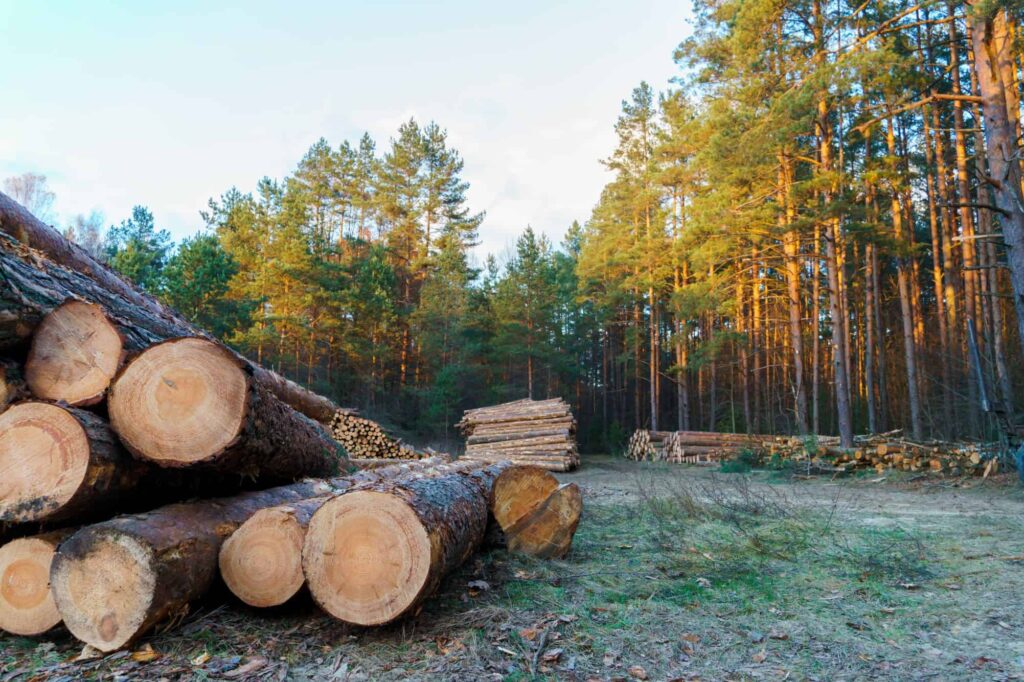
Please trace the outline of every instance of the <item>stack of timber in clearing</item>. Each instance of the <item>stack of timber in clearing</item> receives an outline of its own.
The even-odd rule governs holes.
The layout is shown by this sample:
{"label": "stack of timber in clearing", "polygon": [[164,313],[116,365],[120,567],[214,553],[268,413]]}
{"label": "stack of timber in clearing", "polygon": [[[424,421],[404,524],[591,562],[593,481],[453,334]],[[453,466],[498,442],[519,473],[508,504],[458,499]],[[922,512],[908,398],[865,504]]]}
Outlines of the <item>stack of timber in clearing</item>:
{"label": "stack of timber in clearing", "polygon": [[674,463],[713,464],[733,456],[744,450],[758,451],[762,448],[764,437],[714,432],[682,431],[657,431],[637,430],[631,437],[627,445],[626,457],[638,461],[661,461]]}
{"label": "stack of timber in clearing", "polygon": [[390,460],[399,459],[412,460],[432,456],[426,453],[420,453],[397,439],[391,438],[379,424],[369,419],[360,417],[352,409],[338,409],[330,423],[330,430],[336,441],[344,447],[350,458],[364,460]]}
{"label": "stack of timber in clearing", "polygon": [[507,460],[520,464],[534,465],[554,471],[570,471],[579,466],[579,456],[575,440],[576,423],[568,404],[561,399],[537,400],[524,399],[508,403],[466,411],[457,426],[467,438],[465,457],[481,461],[498,461]]}
{"label": "stack of timber in clearing", "polygon": [[854,448],[842,449],[837,437],[827,436],[816,437],[755,435],[692,431],[660,432],[637,430],[630,439],[626,451],[627,458],[635,460],[706,465],[713,465],[736,457],[742,452],[751,453],[764,464],[788,462],[807,466],[809,471],[839,473],[859,470],[925,472],[953,475],[990,475],[999,472],[998,444],[990,443],[934,441],[914,442],[903,437],[899,431],[856,437]]}
{"label": "stack of timber in clearing", "polygon": [[765,443],[765,458],[819,468],[831,468],[837,473],[872,470],[879,474],[894,471],[940,474],[952,476],[988,476],[999,472],[1001,445],[996,443],[944,441],[917,442],[908,439],[899,430],[886,433],[855,437],[854,449],[842,449],[835,439],[820,439],[781,438]]}

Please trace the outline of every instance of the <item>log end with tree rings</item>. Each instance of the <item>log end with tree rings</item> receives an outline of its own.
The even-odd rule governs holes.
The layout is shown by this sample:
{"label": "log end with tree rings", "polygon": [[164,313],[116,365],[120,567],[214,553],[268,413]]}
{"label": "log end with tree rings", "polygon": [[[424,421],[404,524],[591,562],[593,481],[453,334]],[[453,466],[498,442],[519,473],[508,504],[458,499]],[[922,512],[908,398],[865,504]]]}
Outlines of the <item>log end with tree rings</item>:
{"label": "log end with tree rings", "polygon": [[545,501],[560,485],[553,474],[546,470],[535,466],[513,466],[501,472],[495,481],[492,494],[491,509],[494,518],[502,529],[506,529]]}
{"label": "log end with tree rings", "polygon": [[401,615],[415,603],[425,588],[432,568],[432,549],[429,534],[420,518],[407,502],[398,496],[376,491],[356,491],[329,499],[311,519],[303,550],[303,566],[308,586],[316,602],[331,615],[346,622],[359,625],[377,625],[389,622]]}
{"label": "log end with tree rings", "polygon": [[18,635],[29,636],[43,634],[59,624],[62,620],[50,591],[50,570],[57,544],[66,533],[59,532],[39,536],[16,539],[0,547],[0,630]]}
{"label": "log end with tree rings", "polygon": [[85,406],[101,402],[124,357],[123,338],[99,305],[71,299],[46,315],[36,330],[26,364],[26,380],[33,394],[38,398],[64,402],[73,406]]}
{"label": "log end with tree rings", "polygon": [[138,456],[165,466],[186,466],[213,458],[236,440],[245,423],[249,381],[236,358],[215,343],[200,338],[181,338],[154,345],[129,362],[112,385],[108,402],[111,424],[127,447]]}
{"label": "log end with tree rings", "polygon": [[578,487],[574,482],[560,486],[547,497],[542,504],[504,530],[509,550],[539,558],[548,559],[564,557],[568,553],[582,513],[582,497]]}
{"label": "log end with tree rings", "polygon": [[219,554],[219,571],[230,591],[248,605],[259,607],[271,607],[285,603],[300,590],[305,581],[300,558],[306,530],[296,517],[291,507],[283,506],[260,510],[237,529],[225,542]]}
{"label": "log end with tree rings", "polygon": [[114,651],[128,644],[146,627],[155,593],[158,589],[154,555],[151,548],[129,535],[107,532],[95,538],[86,529],[74,535],[63,544],[55,557],[51,573],[51,583],[54,599],[66,626],[75,637],[103,652]]}
{"label": "log end with tree rings", "polygon": [[81,488],[90,466],[90,443],[85,430],[79,421],[66,410],[58,406],[39,402],[28,402],[13,406],[0,415],[0,520],[11,522],[27,522],[46,518],[69,502]]}

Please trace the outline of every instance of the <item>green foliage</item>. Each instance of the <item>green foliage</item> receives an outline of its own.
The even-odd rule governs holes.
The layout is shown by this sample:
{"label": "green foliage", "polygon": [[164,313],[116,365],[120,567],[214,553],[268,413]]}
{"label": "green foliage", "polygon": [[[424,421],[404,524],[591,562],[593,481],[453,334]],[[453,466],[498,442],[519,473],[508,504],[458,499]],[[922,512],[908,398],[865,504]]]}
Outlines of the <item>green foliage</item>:
{"label": "green foliage", "polygon": [[721,473],[748,473],[760,464],[760,459],[757,453],[749,449],[745,448],[738,451],[734,457],[722,461],[720,467]]}
{"label": "green foliage", "polygon": [[186,316],[190,321],[222,338],[228,335],[232,330],[247,325],[252,311],[248,301],[231,300],[227,297],[230,281],[238,272],[238,266],[233,257],[224,250],[216,236],[209,234],[200,234],[183,241],[163,269],[164,289],[162,297],[166,302]]}
{"label": "green foliage", "polygon": [[169,233],[165,230],[156,230],[152,213],[143,206],[135,206],[132,211],[132,217],[109,229],[106,238],[106,255],[109,265],[115,270],[151,293],[159,293],[163,286],[163,269],[172,245]]}

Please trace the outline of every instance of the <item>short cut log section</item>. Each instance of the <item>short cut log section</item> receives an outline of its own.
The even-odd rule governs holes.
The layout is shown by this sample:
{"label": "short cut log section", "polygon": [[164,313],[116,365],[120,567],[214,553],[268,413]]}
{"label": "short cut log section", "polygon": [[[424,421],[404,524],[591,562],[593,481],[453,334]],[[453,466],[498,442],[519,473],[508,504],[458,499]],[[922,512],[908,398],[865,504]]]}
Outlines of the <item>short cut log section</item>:
{"label": "short cut log section", "polygon": [[502,471],[495,481],[491,495],[491,510],[495,521],[502,530],[509,550],[541,558],[562,558],[568,553],[582,513],[582,499],[578,486],[574,483],[560,485],[555,476],[548,471],[532,466],[513,466]]}
{"label": "short cut log section", "polygon": [[346,463],[342,450],[322,427],[275,398],[263,385],[255,381],[233,354],[206,339],[182,338],[155,344],[128,362],[111,387],[108,405],[112,425],[128,449],[138,457],[165,467],[207,466],[214,469],[279,480],[336,474]]}
{"label": "short cut log section", "polygon": [[23,636],[42,635],[60,624],[61,618],[53,599],[50,588],[50,568],[58,544],[73,531],[61,530],[32,537],[19,538],[0,547],[0,630]]}

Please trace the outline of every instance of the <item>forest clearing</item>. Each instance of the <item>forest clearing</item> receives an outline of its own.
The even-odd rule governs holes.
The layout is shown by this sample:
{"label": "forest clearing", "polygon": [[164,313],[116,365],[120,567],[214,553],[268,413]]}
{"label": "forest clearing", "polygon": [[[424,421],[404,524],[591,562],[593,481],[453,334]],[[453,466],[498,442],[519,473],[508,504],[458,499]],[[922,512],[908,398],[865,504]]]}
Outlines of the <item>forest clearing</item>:
{"label": "forest clearing", "polygon": [[220,594],[184,620],[179,627],[150,637],[140,648],[100,659],[67,662],[81,654],[81,645],[65,634],[45,639],[2,639],[3,675],[9,680],[103,678],[362,680],[443,679],[621,679],[680,680],[881,678],[888,679],[1024,679],[1024,494],[1005,476],[993,481],[957,483],[939,479],[876,481],[872,479],[794,481],[765,474],[723,474],[697,467],[631,463],[618,458],[592,456],[578,472],[557,475],[582,486],[587,504],[571,553],[562,561],[549,562],[492,552],[482,554],[453,574],[415,620],[372,630],[340,626],[304,600],[267,613],[246,608]]}
{"label": "forest clearing", "polygon": [[485,3],[318,3],[217,11],[189,1],[144,10],[0,2],[0,15],[18,27],[0,46],[0,83],[8,98],[0,146],[0,682],[91,679],[358,680],[471,680],[1024,679],[1024,2],[1020,0],[728,0],[520,3],[503,15]]}

